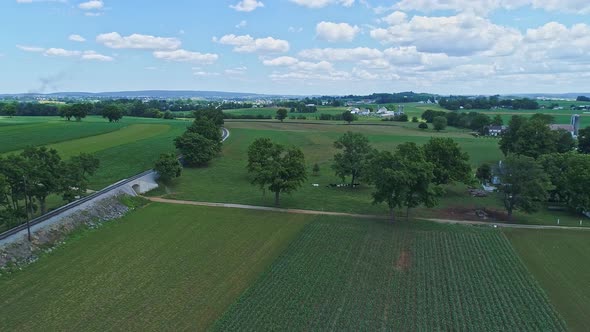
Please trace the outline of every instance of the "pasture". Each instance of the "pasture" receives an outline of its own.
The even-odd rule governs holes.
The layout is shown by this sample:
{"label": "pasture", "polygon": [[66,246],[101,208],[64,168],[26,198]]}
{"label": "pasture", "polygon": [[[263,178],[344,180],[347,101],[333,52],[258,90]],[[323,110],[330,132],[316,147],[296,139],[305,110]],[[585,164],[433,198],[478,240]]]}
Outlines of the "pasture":
{"label": "pasture", "polygon": [[590,232],[561,231],[549,230],[519,230],[511,229],[504,232],[528,269],[546,292],[552,304],[566,321],[569,329],[573,331],[587,331],[590,325],[590,318],[587,313],[590,306],[590,267],[588,260],[590,249]]}
{"label": "pasture", "polygon": [[[397,144],[409,141],[424,145],[431,137],[443,136],[455,139],[470,156],[474,168],[485,162],[494,163],[503,157],[498,147],[498,140],[493,138],[476,138],[464,131],[452,130],[439,133],[417,129],[414,124],[380,123],[348,125],[332,122],[286,122],[281,124],[277,121],[226,121],[226,126],[231,132],[230,139],[224,143],[222,155],[212,161],[209,167],[185,169],[182,176],[166,188],[155,191],[151,195],[163,195],[168,198],[201,201],[234,203],[271,206],[274,202],[271,194],[263,192],[250,184],[246,169],[247,161],[247,148],[256,138],[267,137],[278,143],[297,146],[304,151],[309,173],[307,180],[299,190],[289,195],[283,195],[281,199],[281,207],[369,214],[388,214],[386,205],[372,205],[371,200],[372,187],[363,185],[353,190],[346,188],[332,188],[328,185],[342,183],[341,179],[335,176],[331,167],[336,150],[333,146],[333,142],[348,130],[366,134],[374,148],[393,151]],[[474,198],[469,195],[465,186],[449,186],[437,209],[415,209],[412,213],[412,217],[464,219],[464,215],[452,215],[446,210],[491,208],[503,211],[500,200],[496,196],[485,198]],[[562,225],[577,225],[579,218],[563,212],[542,211],[533,215],[515,214],[518,222],[534,224],[555,224],[557,217],[561,219]],[[314,177],[310,171],[316,162],[320,167],[320,174]],[[398,216],[406,216],[400,210]]]}
{"label": "pasture", "polygon": [[87,231],[67,240],[67,244],[22,271],[0,278],[0,313],[0,326],[6,331],[73,330],[80,331],[95,330],[202,330],[214,322],[241,293],[255,281],[258,277],[287,246],[303,226],[313,218],[309,216],[263,213],[235,210],[152,204],[94,231]]}

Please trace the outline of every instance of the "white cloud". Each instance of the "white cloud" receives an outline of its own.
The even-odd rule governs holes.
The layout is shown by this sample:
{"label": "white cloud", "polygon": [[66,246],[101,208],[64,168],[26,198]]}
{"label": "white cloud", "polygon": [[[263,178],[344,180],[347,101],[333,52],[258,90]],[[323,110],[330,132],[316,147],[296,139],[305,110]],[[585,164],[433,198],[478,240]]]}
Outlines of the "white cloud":
{"label": "white cloud", "polygon": [[70,41],[81,42],[85,42],[86,40],[85,38],[77,34],[73,34],[68,37],[68,38]]}
{"label": "white cloud", "polygon": [[289,43],[284,40],[277,39],[270,37],[256,39],[248,35],[244,35],[238,36],[233,34],[229,34],[218,39],[214,36],[213,41],[221,44],[234,46],[234,51],[241,53],[253,53],[257,52],[264,53],[283,53],[289,51],[290,47]]}
{"label": "white cloud", "polygon": [[49,48],[47,49],[39,47],[17,45],[17,48],[28,52],[43,53],[44,56],[53,57],[72,57],[79,58],[83,60],[108,61],[113,61],[114,57],[103,55],[91,50],[87,51],[83,51],[68,50],[61,48]]}
{"label": "white cloud", "polygon": [[308,59],[323,61],[323,60],[332,61],[346,61],[353,62],[361,60],[381,58],[383,54],[380,50],[372,48],[360,47],[355,48],[335,48],[313,49],[302,50],[298,56]]}
{"label": "white cloud", "polygon": [[536,29],[528,29],[524,37],[523,44],[523,52],[529,58],[537,62],[545,62],[553,60],[558,60],[563,63],[582,62],[590,63],[588,56],[590,53],[590,26],[586,24],[577,24],[569,28],[562,24],[557,22],[550,22]]}
{"label": "white cloud", "polygon": [[224,73],[228,75],[242,75],[246,74],[248,68],[244,66],[240,67],[238,67],[224,70]]}
{"label": "white cloud", "polygon": [[62,48],[50,48],[44,51],[44,56],[52,56],[67,57],[71,57],[80,56],[82,52],[78,51],[74,51],[66,50]]}
{"label": "white cloud", "polygon": [[99,10],[103,8],[105,6],[104,5],[103,1],[99,0],[92,0],[90,1],[84,2],[79,4],[78,7],[83,10]]}
{"label": "white cloud", "polygon": [[288,67],[294,70],[311,71],[333,71],[334,69],[332,64],[326,61],[315,62],[311,62],[301,61],[297,58],[286,56],[270,59],[264,59],[262,63],[266,66],[277,67]]}
{"label": "white cloud", "polygon": [[96,37],[97,42],[110,48],[121,49],[140,49],[163,50],[171,50],[178,49],[181,45],[181,41],[176,38],[157,37],[155,36],[138,34],[134,34],[124,37],[116,32],[110,32],[112,33],[101,34]]}
{"label": "white cloud", "polygon": [[487,19],[470,14],[460,14],[455,16],[441,17],[415,16],[408,21],[403,21],[386,28],[378,28],[371,30],[370,36],[384,44],[412,45],[416,47],[418,51],[433,53],[445,53],[451,55],[471,55],[484,52],[488,55],[506,55],[514,52],[522,37],[520,33],[515,29],[497,25]]}
{"label": "white cloud", "polygon": [[275,72],[268,76],[274,81],[298,81],[307,83],[313,81],[330,81],[334,82],[339,81],[346,81],[351,79],[350,73],[343,71],[334,71],[327,73],[322,73],[306,71],[291,71],[293,72],[281,73]]}
{"label": "white cloud", "polygon": [[266,66],[292,66],[298,63],[300,61],[299,60],[293,57],[285,56],[281,56],[283,57],[279,57],[272,59],[267,59],[263,60],[263,64]]}
{"label": "white cloud", "polygon": [[459,12],[471,12],[481,14],[486,14],[498,9],[503,9],[512,10],[527,6],[536,9],[542,9],[548,11],[571,12],[571,13],[584,14],[590,13],[590,3],[585,0],[480,0],[476,1],[470,0],[402,0],[393,7],[403,10],[414,10],[424,12],[447,10]]}
{"label": "white cloud", "polygon": [[207,77],[218,76],[221,74],[214,72],[207,72],[199,70],[195,70],[194,72],[193,70],[193,75],[199,77]]}
{"label": "white cloud", "polygon": [[21,50],[28,52],[38,52],[36,53],[44,52],[45,50],[44,48],[33,46],[19,45],[17,45],[15,46]]}
{"label": "white cloud", "polygon": [[407,21],[407,14],[403,12],[398,11],[394,11],[394,12],[383,18],[380,20],[382,21],[389,24],[390,25],[396,25],[401,24]]}
{"label": "white cloud", "polygon": [[241,22],[239,23],[234,27],[239,28],[237,29],[243,28],[247,26],[247,21],[245,20],[241,20],[243,21],[239,21]]}
{"label": "white cloud", "polygon": [[236,5],[230,5],[230,9],[231,8],[237,11],[248,12],[254,11],[256,9],[260,7],[264,7],[264,5],[261,1],[253,0],[241,0],[243,1],[239,1]]}
{"label": "white cloud", "polygon": [[329,42],[349,42],[353,41],[355,37],[360,31],[359,26],[352,26],[347,23],[339,23],[327,22],[323,21],[318,23],[316,27],[316,34],[319,39],[325,40]]}
{"label": "white cloud", "polygon": [[169,51],[155,51],[153,54],[155,58],[169,61],[184,62],[190,62],[204,64],[211,64],[217,61],[219,57],[217,54],[213,54],[207,53],[205,54],[197,52],[193,52],[181,49],[177,50]]}
{"label": "white cloud", "polygon": [[298,5],[303,6],[310,8],[322,8],[329,5],[334,4],[339,4],[346,7],[350,7],[354,4],[355,0],[289,0],[292,2]]}
{"label": "white cloud", "polygon": [[91,60],[107,62],[112,61],[115,59],[113,57],[100,54],[94,51],[86,51],[82,54],[81,58],[84,60]]}

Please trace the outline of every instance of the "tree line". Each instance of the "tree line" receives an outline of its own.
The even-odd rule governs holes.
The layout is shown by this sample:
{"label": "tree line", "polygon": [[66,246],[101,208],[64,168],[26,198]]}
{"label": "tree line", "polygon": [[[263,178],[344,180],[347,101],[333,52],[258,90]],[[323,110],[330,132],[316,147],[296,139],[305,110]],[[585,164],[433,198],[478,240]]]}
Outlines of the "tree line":
{"label": "tree line", "polygon": [[[477,177],[483,182],[490,182],[495,174],[499,180],[498,188],[502,195],[503,204],[510,217],[517,208],[526,213],[533,213],[540,209],[548,202],[560,204],[575,212],[590,211],[590,174],[590,136],[590,127],[585,129],[581,130],[578,142],[565,130],[552,131],[548,125],[552,120],[550,116],[537,114],[529,118],[516,115],[510,120],[508,131],[501,137],[499,145],[506,158],[495,170],[489,165],[485,164],[480,166],[477,171]],[[576,151],[576,144],[580,145]]]}
{"label": "tree line", "polygon": [[477,132],[481,134],[485,134],[486,128],[492,125],[496,126],[500,126],[504,124],[502,117],[499,114],[492,118],[485,114],[476,112],[453,112],[437,111],[428,109],[420,117],[428,123],[434,123],[435,118],[441,117],[446,119],[446,125],[458,128],[469,129]]}
{"label": "tree line", "polygon": [[489,109],[497,107],[504,108],[534,110],[539,109],[539,103],[529,98],[501,99],[497,94],[496,96],[471,98],[463,96],[451,96],[447,98],[441,98],[439,101],[439,105],[447,110],[472,109]]}
{"label": "tree line", "polygon": [[6,157],[0,157],[0,221],[9,228],[16,224],[21,222],[38,212],[42,214],[47,213],[47,198],[51,195],[60,195],[65,200],[70,202],[81,196],[85,195],[88,187],[89,177],[95,174],[101,162],[91,154],[83,153],[64,161],[56,150],[45,147],[29,147],[19,154],[13,154]]}

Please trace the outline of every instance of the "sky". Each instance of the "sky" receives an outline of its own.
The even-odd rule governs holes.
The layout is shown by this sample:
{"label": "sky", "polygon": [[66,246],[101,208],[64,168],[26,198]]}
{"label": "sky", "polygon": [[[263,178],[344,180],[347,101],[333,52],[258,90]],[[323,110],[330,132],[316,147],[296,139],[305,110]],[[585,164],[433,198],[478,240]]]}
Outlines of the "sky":
{"label": "sky", "polygon": [[338,95],[409,91],[445,94],[490,94],[590,92],[590,1],[586,0],[190,0],[0,0],[0,93],[76,91],[93,92],[143,90],[196,90],[299,95]]}

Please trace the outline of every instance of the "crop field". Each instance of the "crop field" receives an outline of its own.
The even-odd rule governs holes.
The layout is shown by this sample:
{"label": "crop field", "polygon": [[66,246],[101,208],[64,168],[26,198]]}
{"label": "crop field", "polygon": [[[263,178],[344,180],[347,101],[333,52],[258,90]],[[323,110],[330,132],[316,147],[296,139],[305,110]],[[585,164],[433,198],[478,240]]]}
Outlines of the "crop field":
{"label": "crop field", "polygon": [[312,216],[293,215],[171,205],[152,204],[130,214],[121,220],[112,222],[96,230],[81,233],[62,247],[21,271],[0,278],[0,331],[38,331],[173,330],[203,330],[214,322],[271,263],[287,246]]}
{"label": "crop field", "polygon": [[64,159],[83,152],[93,153],[101,160],[101,166],[96,174],[91,180],[91,189],[100,189],[117,181],[144,171],[151,168],[161,153],[174,152],[173,139],[181,134],[189,123],[185,121],[136,118],[127,117],[118,123],[110,123],[99,117],[90,117],[80,122],[66,120],[56,117],[18,117],[0,119],[0,123],[6,120],[6,125],[0,127],[0,146],[4,155],[12,153],[18,153],[27,146],[39,146],[44,145],[56,149]]}
{"label": "crop field", "polygon": [[306,226],[300,235],[253,286],[248,289],[214,326],[218,331],[245,330],[322,330],[342,331],[347,330],[443,331],[565,331],[565,324],[550,304],[544,293],[530,275],[504,235],[499,230],[415,224],[393,226],[384,222],[359,221],[350,219],[339,220],[320,218]]}
{"label": "crop field", "polygon": [[546,292],[551,302],[566,321],[569,329],[573,331],[588,331],[590,324],[590,317],[587,312],[590,307],[590,267],[588,260],[590,249],[590,232],[585,232],[545,230],[519,230],[511,229],[504,232],[529,270]]}
{"label": "crop field", "polygon": [[121,123],[112,124],[103,120],[99,122],[91,121],[78,122],[72,121],[66,121],[57,117],[22,117],[14,118],[0,117],[0,149],[0,153],[19,150],[31,145],[50,144],[112,132],[127,126],[127,124]]}

